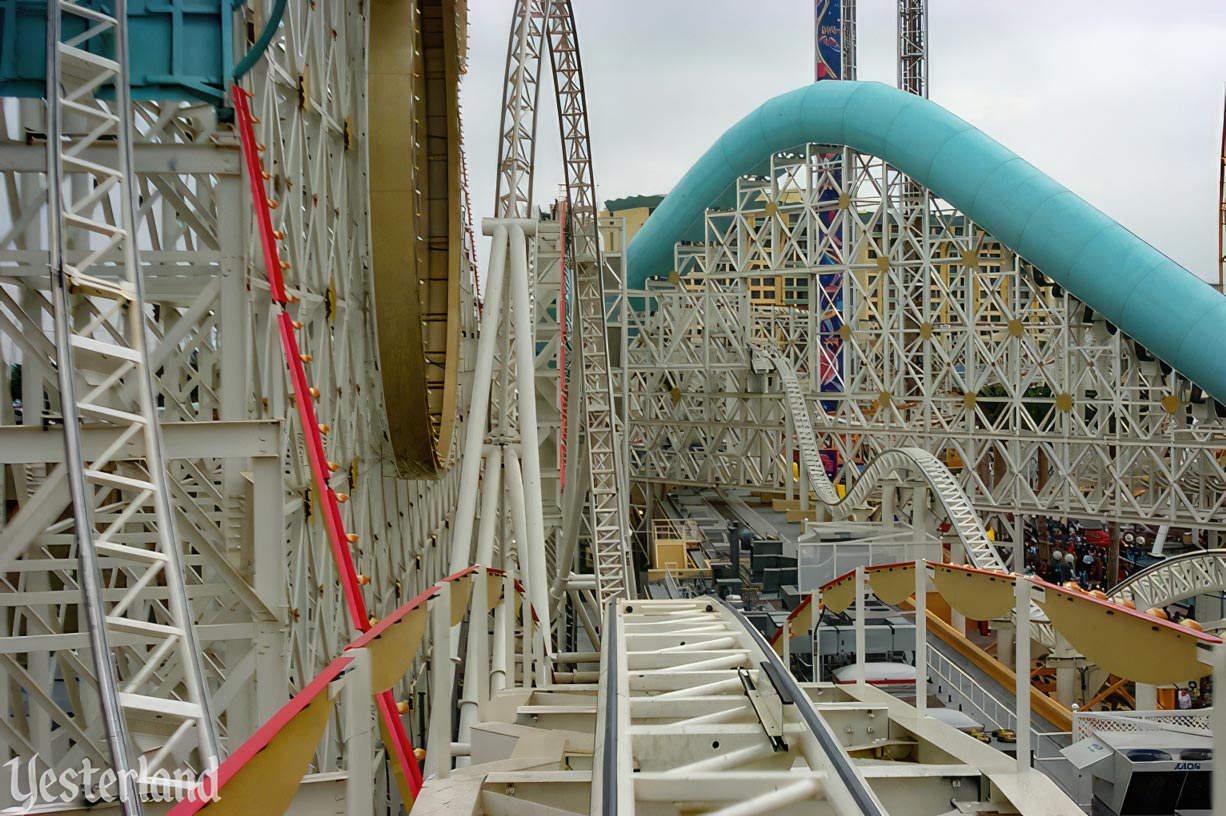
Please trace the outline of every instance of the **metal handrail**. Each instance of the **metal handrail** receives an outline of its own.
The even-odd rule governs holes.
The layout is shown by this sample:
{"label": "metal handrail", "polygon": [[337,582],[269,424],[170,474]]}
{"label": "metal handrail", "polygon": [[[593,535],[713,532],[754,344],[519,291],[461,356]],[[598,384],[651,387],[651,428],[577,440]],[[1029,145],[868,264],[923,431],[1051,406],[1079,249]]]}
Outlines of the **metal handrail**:
{"label": "metal handrail", "polygon": [[[1068,758],[1058,753],[1051,756],[1041,756],[1037,749],[1042,744],[1041,740],[1034,743],[1036,750],[1032,755],[1035,765],[1080,807],[1086,808],[1090,803],[1090,797],[1086,795],[1088,784],[1081,777],[1081,772],[1076,769]],[[1069,732],[1036,732],[1037,737],[1046,739],[1053,745],[1058,745],[1057,739],[1070,737]],[[1059,766],[1076,774],[1079,784],[1073,785],[1052,766]]]}
{"label": "metal handrail", "polygon": [[[928,659],[929,672],[961,693],[971,706],[995,727],[1017,729],[1016,712],[941,652],[930,648]],[[1051,732],[1037,730],[1032,723],[1030,730],[1031,734],[1032,760],[1036,765],[1045,766],[1060,764],[1072,766],[1063,755],[1046,756],[1040,755],[1040,747],[1048,743],[1058,748],[1061,741],[1071,742],[1071,733],[1059,731]],[[1082,804],[1080,789],[1074,790],[1065,777],[1056,772],[1054,768],[1046,767],[1042,771],[1072,798]]]}
{"label": "metal handrail", "polygon": [[[930,648],[928,652],[928,665],[929,671],[951,687],[961,692],[989,723],[998,728],[1009,728],[1016,729],[1016,713],[1011,707],[992,694],[964,670],[952,661],[942,652],[937,649]],[[994,714],[988,710],[987,703],[1004,715]],[[977,689],[980,699],[976,700],[974,693]],[[1038,733],[1031,727],[1032,734]],[[943,666],[949,671],[941,671]],[[971,687],[969,693],[966,686]]]}
{"label": "metal handrail", "polygon": [[665,585],[670,598],[675,599],[681,597],[681,591],[674,576],[673,576],[671,567],[665,567]]}

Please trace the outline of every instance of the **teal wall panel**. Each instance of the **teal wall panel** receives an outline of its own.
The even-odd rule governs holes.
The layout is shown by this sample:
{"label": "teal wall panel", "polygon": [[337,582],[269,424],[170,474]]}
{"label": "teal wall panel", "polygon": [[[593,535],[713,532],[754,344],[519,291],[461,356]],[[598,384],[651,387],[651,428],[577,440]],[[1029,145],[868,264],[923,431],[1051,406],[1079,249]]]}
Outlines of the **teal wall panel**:
{"label": "teal wall panel", "polygon": [[[232,12],[229,0],[128,0],[130,79],[133,99],[194,100],[221,105],[232,66]],[[46,29],[47,0],[0,0],[0,96],[36,98],[45,97]],[[106,0],[95,0],[87,5],[109,13],[114,6]],[[103,42],[99,46],[110,49],[113,56],[113,44]],[[69,21],[81,27],[75,18]]]}

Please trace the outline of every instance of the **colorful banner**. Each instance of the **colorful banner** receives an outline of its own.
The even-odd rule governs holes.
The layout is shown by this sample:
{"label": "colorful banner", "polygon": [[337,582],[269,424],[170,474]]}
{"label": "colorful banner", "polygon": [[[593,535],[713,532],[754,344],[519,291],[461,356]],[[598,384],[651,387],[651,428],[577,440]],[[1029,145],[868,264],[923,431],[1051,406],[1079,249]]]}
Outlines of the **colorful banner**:
{"label": "colorful banner", "polygon": [[[843,276],[841,272],[819,273],[815,277],[815,291],[811,292],[810,308],[819,310],[819,369],[817,375],[822,392],[838,392],[843,390],[843,353],[842,344]],[[838,80],[842,73],[842,0],[815,0],[815,81]],[[841,173],[834,171],[819,193],[822,224],[831,235],[831,245],[841,249],[842,235],[834,223],[838,213],[837,203],[840,197]],[[828,475],[834,480],[840,464],[837,450],[825,447],[821,454]],[[835,265],[841,260],[828,251],[818,262],[823,265]],[[822,410],[836,410],[834,401],[822,401]]]}
{"label": "colorful banner", "polygon": [[842,49],[841,0],[815,0],[815,34],[816,58],[815,81],[840,78],[842,70]]}

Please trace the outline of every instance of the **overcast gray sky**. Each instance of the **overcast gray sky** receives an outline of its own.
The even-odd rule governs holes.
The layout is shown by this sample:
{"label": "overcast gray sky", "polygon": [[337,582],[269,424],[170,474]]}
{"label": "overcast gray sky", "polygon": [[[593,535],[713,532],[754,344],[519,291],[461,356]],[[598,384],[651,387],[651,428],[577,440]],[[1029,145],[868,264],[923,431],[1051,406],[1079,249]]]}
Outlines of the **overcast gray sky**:
{"label": "overcast gray sky", "polygon": [[[994,137],[1201,277],[1216,280],[1218,172],[1226,59],[1226,4],[1219,0],[930,0],[930,98]],[[813,80],[812,0],[574,0],[583,61],[599,199],[668,191],[724,130],[767,99]],[[512,0],[473,0],[470,4],[470,68],[462,90],[473,207],[478,217],[492,214],[503,73]],[[859,78],[895,84],[895,0],[859,1]],[[551,199],[563,178],[551,86],[547,86],[538,132],[536,197],[541,204]]]}

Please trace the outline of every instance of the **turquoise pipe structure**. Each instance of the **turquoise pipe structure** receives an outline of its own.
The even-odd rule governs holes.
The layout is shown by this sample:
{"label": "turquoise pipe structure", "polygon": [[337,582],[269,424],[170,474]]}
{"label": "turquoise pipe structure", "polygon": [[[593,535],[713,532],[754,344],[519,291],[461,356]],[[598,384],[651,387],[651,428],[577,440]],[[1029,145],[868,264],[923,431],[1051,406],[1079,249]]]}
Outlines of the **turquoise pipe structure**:
{"label": "turquoise pipe structure", "polygon": [[[261,32],[246,55],[235,67],[232,73],[232,77],[235,82],[240,81],[264,56],[276,33],[284,16],[287,0],[274,0],[274,4],[266,22]],[[245,4],[245,0],[234,0],[235,9]]]}
{"label": "turquoise pipe structure", "polygon": [[729,190],[738,178],[762,166],[773,154],[810,143],[847,147],[881,158],[944,199],[1144,347],[1222,403],[1226,403],[1226,297],[1011,151],[935,103],[876,82],[819,82],[771,99],[732,127],[692,167],[650,217],[626,249],[627,285],[641,289],[648,277],[668,274],[674,267],[674,245],[678,240],[702,239],[704,211]]}

